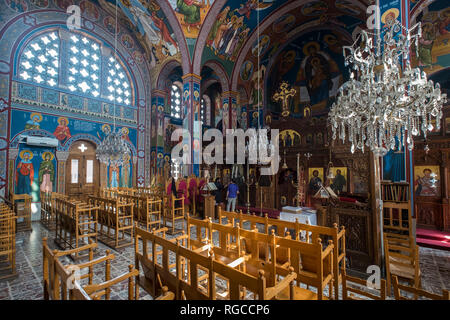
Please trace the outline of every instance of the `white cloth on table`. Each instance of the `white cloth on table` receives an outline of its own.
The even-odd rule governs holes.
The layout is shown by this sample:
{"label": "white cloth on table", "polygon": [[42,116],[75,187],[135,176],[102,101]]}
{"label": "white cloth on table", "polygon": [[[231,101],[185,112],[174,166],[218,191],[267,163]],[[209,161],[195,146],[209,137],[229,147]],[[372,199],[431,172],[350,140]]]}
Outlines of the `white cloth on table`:
{"label": "white cloth on table", "polygon": [[[301,213],[296,213],[280,212],[280,220],[292,222],[296,222],[297,220],[299,223],[317,226],[317,219],[316,210],[308,209],[304,208]],[[301,237],[304,238],[306,237],[306,231],[302,231],[301,233]]]}

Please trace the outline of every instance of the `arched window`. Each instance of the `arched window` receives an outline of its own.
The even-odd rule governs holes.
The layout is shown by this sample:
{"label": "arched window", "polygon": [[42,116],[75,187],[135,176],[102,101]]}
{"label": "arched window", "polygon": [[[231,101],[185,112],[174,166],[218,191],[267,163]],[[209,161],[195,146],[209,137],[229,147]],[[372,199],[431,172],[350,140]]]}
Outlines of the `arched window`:
{"label": "arched window", "polygon": [[181,117],[181,92],[180,88],[176,85],[173,84],[171,87],[171,116],[175,118],[180,119]]}
{"label": "arched window", "polygon": [[132,87],[129,76],[124,67],[123,63],[116,58],[113,50],[109,48],[110,54],[105,54],[108,50],[103,51],[103,47],[109,46],[98,40],[79,32],[70,32],[62,29],[58,31],[52,31],[41,34],[30,41],[22,51],[18,65],[18,76],[21,80],[55,88],[75,94],[101,99],[107,102],[114,102],[127,106],[134,105]]}
{"label": "arched window", "polygon": [[46,33],[32,40],[27,46],[23,52],[19,66],[19,77],[24,80],[31,81],[40,84],[44,84],[53,87],[58,84],[59,64],[59,52],[60,42],[58,34],[55,32],[49,32],[51,33]]}

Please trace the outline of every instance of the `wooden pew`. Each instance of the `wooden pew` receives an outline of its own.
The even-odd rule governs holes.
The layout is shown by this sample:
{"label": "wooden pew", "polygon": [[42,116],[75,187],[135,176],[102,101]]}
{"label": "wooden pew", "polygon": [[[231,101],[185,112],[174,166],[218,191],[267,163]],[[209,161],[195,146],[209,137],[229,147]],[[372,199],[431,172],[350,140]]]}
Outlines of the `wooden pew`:
{"label": "wooden pew", "polygon": [[[394,296],[396,300],[417,300],[420,296],[421,300],[425,298],[431,300],[450,300],[450,294],[448,290],[442,290],[442,295],[435,294],[424,290],[400,284],[399,284],[397,276],[393,275],[392,278],[392,282],[394,290]],[[414,296],[414,299],[412,299],[406,295],[402,295],[401,291],[405,291],[404,292]]]}
{"label": "wooden pew", "polygon": [[[63,196],[55,196],[54,200],[55,226],[55,242],[62,250],[75,249],[89,243],[89,241],[97,242],[97,232],[98,210],[100,208],[78,201],[68,200]],[[76,250],[75,254],[70,256],[74,259],[82,258]]]}
{"label": "wooden pew", "polygon": [[[317,243],[317,239],[321,239],[323,244],[330,240],[333,242],[333,269],[334,299],[338,300],[339,286],[342,280],[340,270],[345,267],[345,258],[346,254],[345,239],[345,229],[342,225],[339,230],[336,223],[333,228],[320,226],[316,226],[268,218],[268,216],[262,217],[245,214],[241,212],[237,213],[224,211],[219,206],[218,211],[218,219],[220,224],[236,225],[237,224],[243,229],[253,230],[258,229],[266,234],[270,234],[271,230],[276,229],[276,234],[281,237],[285,236],[289,233],[292,239],[312,243]],[[289,231],[293,231],[292,235]]]}
{"label": "wooden pew", "polygon": [[0,279],[4,279],[13,277],[17,276],[16,267],[16,248],[15,244],[16,226],[16,221],[17,217],[10,207],[4,203],[0,203]]}
{"label": "wooden pew", "polygon": [[397,239],[389,239],[385,233],[383,236],[386,268],[387,288],[388,295],[390,296],[391,292],[391,276],[394,275],[410,282],[416,288],[420,288],[421,284],[421,280],[419,260],[419,249],[417,245],[412,245],[410,248],[396,243]]}
{"label": "wooden pew", "polygon": [[108,198],[89,196],[89,203],[93,206],[98,207],[98,240],[113,248],[118,248],[131,245],[133,244],[133,238],[132,234],[134,225],[133,204],[129,203],[120,202],[119,199]]}
{"label": "wooden pew", "polygon": [[355,284],[367,288],[367,281],[359,278],[348,276],[345,269],[341,269],[342,279],[342,300],[386,300],[386,280],[382,279],[380,281],[380,290],[373,289],[372,288],[370,292],[366,290],[362,290],[356,287]]}
{"label": "wooden pew", "polygon": [[[190,250],[160,236],[136,227],[135,234],[136,266],[143,269],[145,275],[140,275],[137,283],[153,296],[159,295],[163,286],[174,292],[176,299],[191,299],[195,300],[228,298],[234,300],[244,299],[248,297],[243,292],[253,292],[258,299],[268,300],[273,298],[287,287],[291,287],[296,274],[291,272],[275,286],[267,287],[263,269],[259,272],[257,277],[243,272],[214,259],[214,255],[206,256]],[[217,294],[217,288],[216,278],[221,278],[227,281],[228,294]],[[175,255],[175,267],[170,269],[169,255]],[[163,258],[158,261],[156,254],[157,248],[161,248]],[[200,282],[206,280],[206,289]],[[148,288],[145,284],[152,284],[154,288]],[[185,272],[182,268],[186,268],[190,272]],[[201,268],[203,274],[198,275]],[[142,250],[139,244],[142,240]]]}

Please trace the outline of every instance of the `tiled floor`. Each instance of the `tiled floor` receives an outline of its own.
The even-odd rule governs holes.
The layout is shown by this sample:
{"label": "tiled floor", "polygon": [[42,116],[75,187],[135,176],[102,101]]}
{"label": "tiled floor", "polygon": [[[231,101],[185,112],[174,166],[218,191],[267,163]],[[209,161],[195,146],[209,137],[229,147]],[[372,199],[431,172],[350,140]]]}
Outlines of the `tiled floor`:
{"label": "tiled floor", "polygon": [[[33,232],[24,232],[18,233],[16,239],[17,247],[16,260],[18,277],[10,280],[0,280],[0,300],[17,299],[43,299],[42,286],[42,240],[45,236],[49,238],[48,243],[51,248],[56,248],[53,239],[54,231],[50,232],[38,222],[33,222]],[[443,288],[450,290],[450,252],[426,248],[420,248],[420,263],[422,274],[422,285],[424,289],[437,293],[441,293]],[[134,247],[131,246],[117,250],[110,250],[116,257],[112,263],[112,278],[128,271],[128,266],[134,263]],[[127,299],[127,290],[126,283],[113,288],[111,295],[111,299]],[[99,242],[98,252],[101,256],[110,248]],[[140,289],[140,299],[150,299],[152,298]],[[102,281],[102,273],[100,272],[97,276]]]}

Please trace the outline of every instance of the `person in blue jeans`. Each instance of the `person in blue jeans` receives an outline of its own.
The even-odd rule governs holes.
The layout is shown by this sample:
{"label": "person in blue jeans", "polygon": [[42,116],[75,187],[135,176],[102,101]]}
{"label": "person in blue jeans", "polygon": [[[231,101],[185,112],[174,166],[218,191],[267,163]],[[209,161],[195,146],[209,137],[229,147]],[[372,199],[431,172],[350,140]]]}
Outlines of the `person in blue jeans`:
{"label": "person in blue jeans", "polygon": [[228,204],[227,202],[227,211],[230,211],[231,208],[234,213],[235,209],[237,196],[239,193],[239,188],[235,182],[235,181],[233,178],[231,182],[228,186],[227,195]]}

